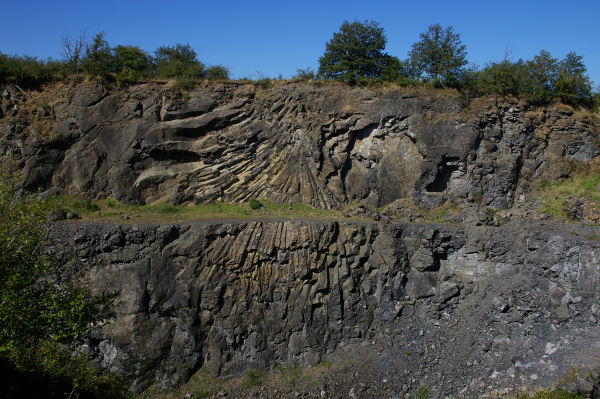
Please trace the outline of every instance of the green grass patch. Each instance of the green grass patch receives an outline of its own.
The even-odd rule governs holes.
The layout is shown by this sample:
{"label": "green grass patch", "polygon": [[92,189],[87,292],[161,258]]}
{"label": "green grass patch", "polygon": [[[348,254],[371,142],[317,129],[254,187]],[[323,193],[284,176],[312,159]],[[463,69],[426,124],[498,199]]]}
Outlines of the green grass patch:
{"label": "green grass patch", "polygon": [[337,211],[330,211],[317,209],[305,204],[275,204],[265,199],[252,198],[248,202],[240,203],[229,203],[217,201],[211,204],[186,205],[177,205],[162,203],[147,205],[124,204],[112,198],[95,201],[80,198],[70,195],[60,195],[49,198],[46,205],[49,211],[60,209],[69,212],[75,213],[84,219],[120,219],[166,221],[174,221],[217,218],[249,219],[256,218],[339,218],[341,214]]}
{"label": "green grass patch", "polygon": [[431,399],[430,389],[425,385],[421,385],[417,390],[413,391],[410,395],[410,399]]}
{"label": "green grass patch", "polygon": [[546,180],[541,181],[538,188],[541,198],[545,201],[541,212],[556,218],[561,219],[566,218],[563,208],[563,204],[568,197],[582,197],[594,201],[600,202],[600,191],[596,190],[596,186],[600,183],[600,172],[595,173],[576,175],[562,181],[551,183]]}
{"label": "green grass patch", "polygon": [[282,376],[288,384],[293,386],[297,384],[301,379],[303,375],[303,371],[298,363],[289,364],[285,363],[284,364],[280,364],[275,367],[276,370],[280,372]]}
{"label": "green grass patch", "polygon": [[253,369],[247,369],[244,374],[244,386],[246,387],[250,387],[254,386],[259,385],[261,384],[264,377],[265,373],[259,370]]}

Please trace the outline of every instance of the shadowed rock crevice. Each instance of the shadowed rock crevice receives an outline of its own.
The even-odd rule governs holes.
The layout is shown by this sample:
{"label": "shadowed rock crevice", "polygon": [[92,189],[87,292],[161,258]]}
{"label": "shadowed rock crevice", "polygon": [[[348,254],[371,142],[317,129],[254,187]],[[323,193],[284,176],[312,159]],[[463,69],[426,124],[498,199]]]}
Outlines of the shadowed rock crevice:
{"label": "shadowed rock crevice", "polygon": [[437,171],[435,174],[435,178],[429,183],[425,185],[425,190],[432,192],[442,192],[446,190],[452,174],[452,172],[458,170],[458,165],[459,159],[456,157],[450,157],[442,156],[442,160],[437,166]]}

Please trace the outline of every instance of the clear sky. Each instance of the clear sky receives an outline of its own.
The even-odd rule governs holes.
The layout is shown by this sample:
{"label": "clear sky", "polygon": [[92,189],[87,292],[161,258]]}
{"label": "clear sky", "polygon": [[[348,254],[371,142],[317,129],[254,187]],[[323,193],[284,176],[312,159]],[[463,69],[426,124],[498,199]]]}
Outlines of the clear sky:
{"label": "clear sky", "polygon": [[600,0],[560,1],[549,0],[409,1],[348,0],[252,1],[205,1],[105,0],[101,1],[29,0],[14,1],[4,0],[0,8],[0,53],[60,58],[62,38],[67,34],[74,37],[85,31],[89,37],[102,30],[110,45],[136,45],[150,52],[162,45],[188,43],[196,50],[199,59],[206,64],[222,64],[229,68],[234,78],[292,77],[300,67],[318,70],[318,58],[323,54],[326,43],[344,20],[371,20],[379,22],[384,29],[388,42],[385,52],[403,59],[412,45],[430,24],[452,25],[467,47],[469,61],[482,67],[489,61],[500,60],[508,47],[512,59],[529,59],[541,49],[546,49],[555,57],[561,58],[571,50],[582,56],[595,85],[600,84],[600,48],[598,28],[600,24]]}

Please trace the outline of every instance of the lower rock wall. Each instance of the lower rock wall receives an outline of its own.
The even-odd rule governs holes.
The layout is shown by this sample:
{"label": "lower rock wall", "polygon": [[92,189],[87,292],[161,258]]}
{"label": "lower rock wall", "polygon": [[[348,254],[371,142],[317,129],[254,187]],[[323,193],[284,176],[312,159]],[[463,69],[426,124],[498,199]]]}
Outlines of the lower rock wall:
{"label": "lower rock wall", "polygon": [[565,227],[544,233],[534,227],[508,226],[502,228],[303,221],[258,221],[242,223],[216,224],[204,222],[167,225],[116,225],[108,223],[66,222],[51,225],[50,242],[71,242],[93,291],[114,291],[117,305],[115,318],[100,329],[90,343],[101,366],[134,377],[134,389],[140,390],[156,382],[167,388],[183,383],[201,366],[218,375],[237,375],[248,367],[268,369],[282,363],[317,364],[322,360],[333,361],[342,353],[356,353],[355,364],[368,364],[375,378],[383,378],[399,394],[432,378],[434,394],[474,396],[516,385],[538,385],[559,379],[573,367],[598,365],[600,356],[597,322],[600,317],[600,244],[584,238],[589,231],[571,231]]}

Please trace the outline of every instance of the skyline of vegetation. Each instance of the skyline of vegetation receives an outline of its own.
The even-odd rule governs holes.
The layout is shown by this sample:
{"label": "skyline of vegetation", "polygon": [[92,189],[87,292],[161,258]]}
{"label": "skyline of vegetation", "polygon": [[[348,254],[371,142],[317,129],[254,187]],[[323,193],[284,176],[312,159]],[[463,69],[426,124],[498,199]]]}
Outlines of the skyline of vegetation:
{"label": "skyline of vegetation", "polygon": [[[518,96],[536,104],[545,104],[559,98],[564,103],[592,106],[600,101],[600,90],[594,90],[582,57],[571,51],[561,60],[555,58],[546,50],[542,50],[530,60],[511,60],[507,51],[501,62],[490,62],[481,67],[468,63],[468,50],[452,26],[431,25],[411,47],[408,58],[402,59],[384,52],[387,41],[383,28],[375,21],[361,21],[343,22],[340,28],[326,44],[325,54],[319,58],[319,69],[316,73],[310,67],[299,68],[292,80],[335,80],[357,85],[371,85],[385,82],[402,86],[417,85],[454,88],[478,95],[493,94]],[[74,74],[101,78],[121,84],[131,84],[159,79],[176,79],[180,88],[188,88],[200,80],[231,80],[229,69],[222,65],[207,66],[199,60],[197,53],[189,44],[178,43],[172,46],[161,46],[151,54],[136,46],[119,44],[113,47],[104,39],[104,32],[99,32],[90,41],[83,35],[73,39],[67,37],[62,41],[63,55],[61,60],[43,59],[27,56],[10,56],[0,52],[0,83],[16,83],[29,87],[37,87],[45,83],[63,79]],[[240,80],[254,80],[264,83],[276,79],[259,75],[257,79],[245,78]]]}

